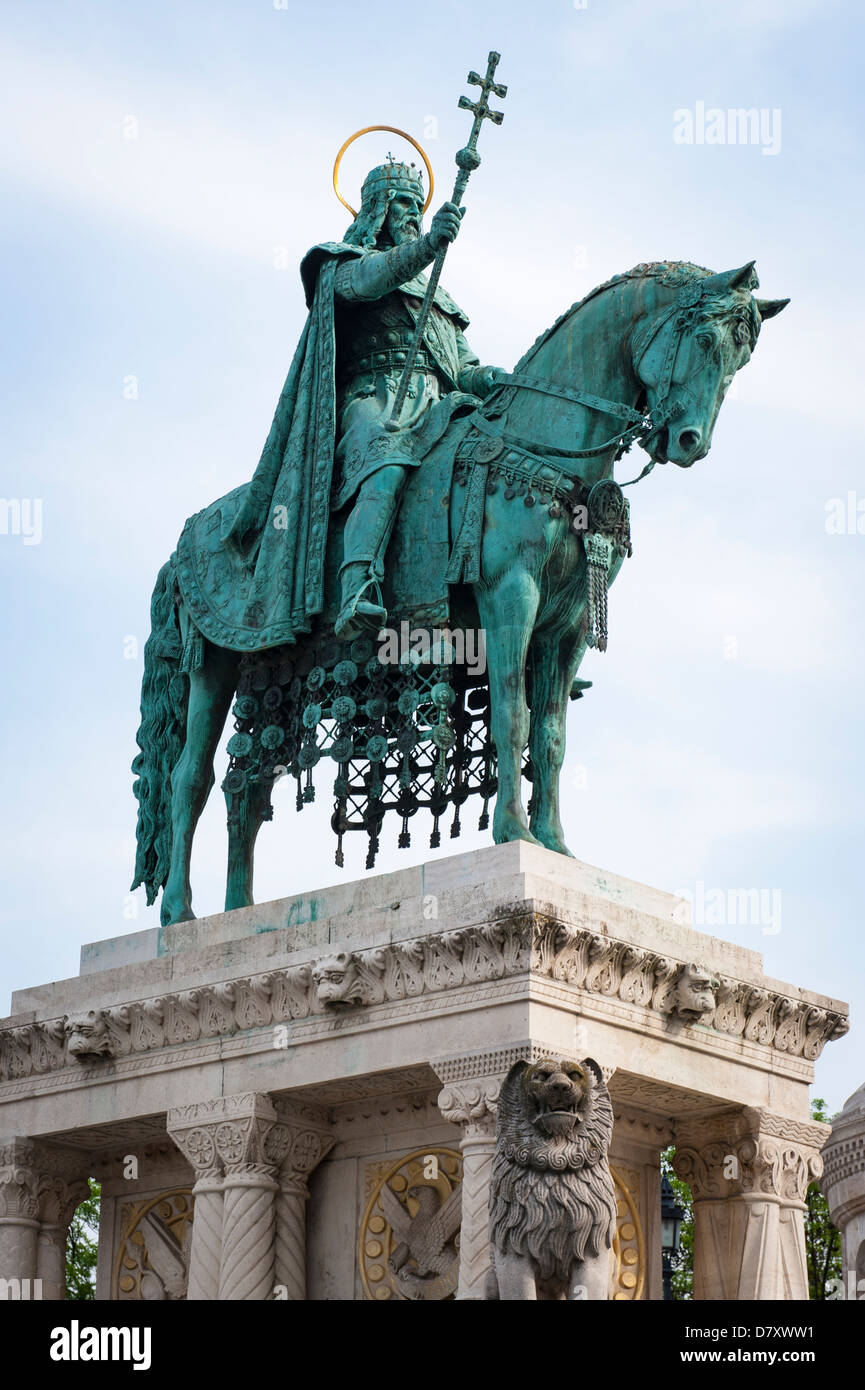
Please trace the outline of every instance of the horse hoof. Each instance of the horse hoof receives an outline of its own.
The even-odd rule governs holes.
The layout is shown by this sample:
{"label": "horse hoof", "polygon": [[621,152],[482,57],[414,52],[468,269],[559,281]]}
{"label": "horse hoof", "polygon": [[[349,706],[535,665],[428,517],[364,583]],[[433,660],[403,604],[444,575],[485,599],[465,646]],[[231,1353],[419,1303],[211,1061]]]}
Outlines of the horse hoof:
{"label": "horse hoof", "polygon": [[183,907],[176,911],[169,906],[163,904],[160,916],[160,920],[163,927],[176,924],[182,922],[196,920],[196,917],[191,908]]}
{"label": "horse hoof", "polygon": [[556,835],[545,836],[540,832],[538,842],[545,848],[551,851],[572,859],[577,858],[569,849],[562,838]]}
{"label": "horse hoof", "polygon": [[542,847],[541,841],[536,838],[526,826],[521,826],[518,821],[494,829],[493,836],[495,843],[506,843],[521,840]]}

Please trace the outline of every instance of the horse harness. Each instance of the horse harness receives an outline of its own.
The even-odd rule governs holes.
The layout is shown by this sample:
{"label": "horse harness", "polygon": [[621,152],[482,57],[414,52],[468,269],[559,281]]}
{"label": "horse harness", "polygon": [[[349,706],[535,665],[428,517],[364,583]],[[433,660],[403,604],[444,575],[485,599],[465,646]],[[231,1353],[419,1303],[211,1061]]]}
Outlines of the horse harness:
{"label": "horse harness", "polygon": [[[478,582],[485,496],[496,492],[501,481],[507,501],[521,495],[524,506],[546,505],[551,519],[570,511],[570,528],[583,542],[587,563],[588,645],[603,651],[607,646],[607,596],[609,572],[614,556],[631,557],[630,506],[621,489],[641,481],[656,464],[651,459],[638,476],[621,485],[611,478],[592,483],[558,465],[556,461],[599,457],[616,447],[615,462],[637,441],[641,444],[681,412],[681,404],[668,401],[678,349],[692,311],[703,295],[699,285],[690,284],[680,288],[672,305],[649,324],[635,346],[634,363],[637,367],[660,330],[671,318],[675,319],[659,377],[659,402],[653,414],[581,390],[554,384],[520,371],[502,376],[484,406],[501,393],[524,389],[559,398],[627,421],[624,427],[602,445],[580,450],[566,450],[539,444],[495,427],[481,410],[476,411],[455,456],[455,482],[467,489],[466,505],[445,576],[448,583]],[[501,399],[496,410],[504,414]]]}

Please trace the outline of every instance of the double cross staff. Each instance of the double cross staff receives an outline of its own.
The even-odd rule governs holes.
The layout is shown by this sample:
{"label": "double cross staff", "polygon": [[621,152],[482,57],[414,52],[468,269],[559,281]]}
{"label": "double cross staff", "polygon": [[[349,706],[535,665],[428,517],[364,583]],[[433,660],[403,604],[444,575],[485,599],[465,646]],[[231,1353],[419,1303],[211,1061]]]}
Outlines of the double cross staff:
{"label": "double cross staff", "polygon": [[[471,172],[482,163],[476,147],[483,120],[487,118],[499,126],[504,118],[502,112],[489,110],[488,100],[491,92],[501,99],[507,95],[507,87],[492,80],[501,54],[492,51],[488,57],[488,69],[483,79],[474,71],[470,72],[467,79],[469,84],[482,87],[477,103],[462,95],[458,104],[460,109],[472,110],[475,119],[467,145],[456,153],[455,161],[459,169],[451,201],[459,208]],[[404,404],[415,362],[417,351],[421,344],[428,316],[438,284],[449,244],[446,240],[437,252],[424,299],[417,320],[415,330],[386,428],[393,431],[399,428],[399,418]]]}

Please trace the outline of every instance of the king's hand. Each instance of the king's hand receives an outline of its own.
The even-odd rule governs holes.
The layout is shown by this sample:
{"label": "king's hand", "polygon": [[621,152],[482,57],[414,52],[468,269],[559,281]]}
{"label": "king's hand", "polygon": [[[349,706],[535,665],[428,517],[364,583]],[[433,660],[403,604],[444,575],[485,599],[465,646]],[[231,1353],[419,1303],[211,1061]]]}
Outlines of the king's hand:
{"label": "king's hand", "polygon": [[446,202],[435,214],[431,223],[429,236],[437,253],[455,240],[459,231],[465,208],[458,208],[453,202]]}

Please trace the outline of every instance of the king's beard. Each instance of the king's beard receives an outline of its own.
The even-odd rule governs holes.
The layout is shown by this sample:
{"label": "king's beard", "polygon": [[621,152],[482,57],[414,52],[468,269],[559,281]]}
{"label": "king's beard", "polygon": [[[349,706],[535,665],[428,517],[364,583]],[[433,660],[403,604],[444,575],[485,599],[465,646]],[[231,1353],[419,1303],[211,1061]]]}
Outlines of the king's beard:
{"label": "king's beard", "polygon": [[395,227],[388,227],[383,230],[378,243],[383,249],[399,246],[418,239],[420,230],[418,224],[410,221],[406,221]]}

